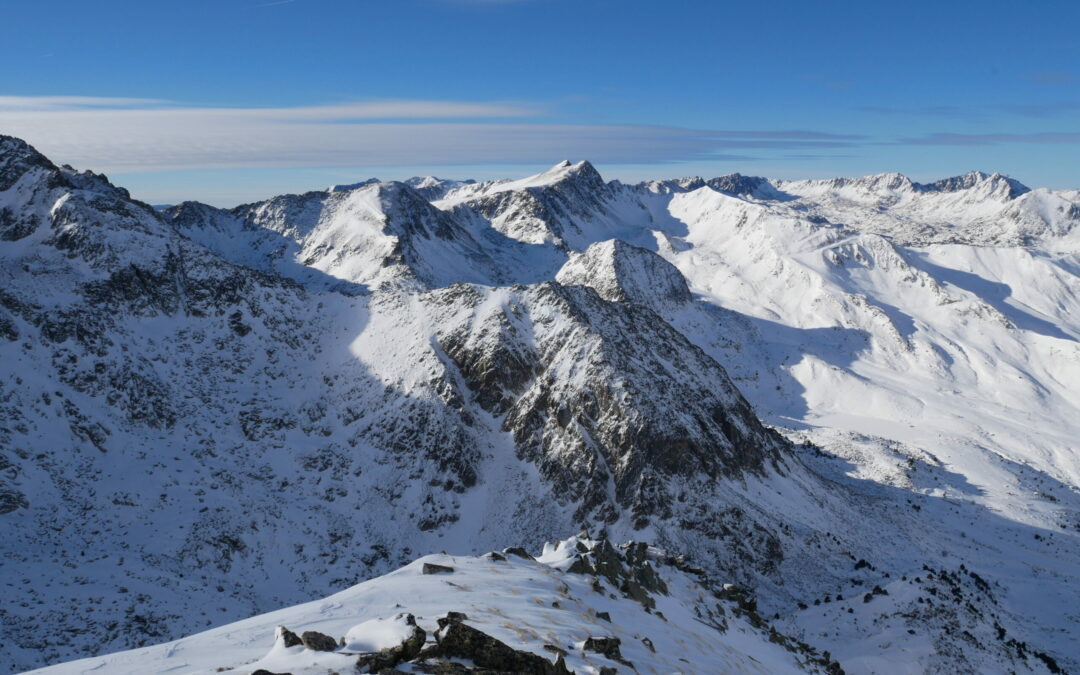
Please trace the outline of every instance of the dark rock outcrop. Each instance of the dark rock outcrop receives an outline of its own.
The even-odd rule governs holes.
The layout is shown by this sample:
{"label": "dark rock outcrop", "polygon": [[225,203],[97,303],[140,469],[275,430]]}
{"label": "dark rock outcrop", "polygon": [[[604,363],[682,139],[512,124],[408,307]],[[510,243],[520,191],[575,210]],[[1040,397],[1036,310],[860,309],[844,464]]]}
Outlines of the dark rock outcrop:
{"label": "dark rock outcrop", "polygon": [[[622,509],[630,509],[638,526],[673,515],[673,497],[665,487],[673,476],[693,483],[765,471],[787,445],[764,427],[731,382],[723,368],[648,308],[633,303],[606,303],[590,288],[547,283],[528,287],[514,287],[492,312],[487,292],[472,286],[457,285],[427,294],[424,300],[441,320],[437,335],[440,347],[455,364],[478,402],[495,414],[504,413],[503,427],[512,433],[520,456],[536,464],[557,495],[572,495],[580,500],[579,520],[613,521]],[[704,485],[686,492],[704,494],[710,490]]]}
{"label": "dark rock outcrop", "polygon": [[327,652],[336,651],[339,646],[337,640],[325,634],[315,631],[305,631],[300,637],[304,647],[316,651],[323,651]]}
{"label": "dark rock outcrop", "polygon": [[436,574],[451,574],[455,571],[453,567],[430,563],[424,563],[422,566],[422,573],[427,575]]}
{"label": "dark rock outcrop", "polygon": [[436,633],[437,646],[426,651],[421,655],[428,658],[439,657],[468,659],[480,668],[492,671],[518,673],[525,675],[569,675],[570,671],[566,667],[561,657],[554,663],[533,653],[515,649],[496,639],[458,620],[445,619],[440,621],[441,627]]}
{"label": "dark rock outcrop", "polygon": [[398,645],[373,653],[359,655],[356,666],[360,673],[384,673],[402,663],[413,660],[421,654],[427,639],[427,633],[416,624],[415,617],[411,614],[406,614],[397,618],[404,620],[405,624],[412,627],[411,634]]}
{"label": "dark rock outcrop", "polygon": [[279,626],[277,629],[277,639],[281,641],[283,645],[287,648],[302,645],[303,643],[302,639],[293,632],[283,626]]}
{"label": "dark rock outcrop", "polygon": [[620,648],[621,642],[620,638],[610,637],[588,637],[584,643],[583,650],[599,653],[610,658],[617,659],[622,659]]}

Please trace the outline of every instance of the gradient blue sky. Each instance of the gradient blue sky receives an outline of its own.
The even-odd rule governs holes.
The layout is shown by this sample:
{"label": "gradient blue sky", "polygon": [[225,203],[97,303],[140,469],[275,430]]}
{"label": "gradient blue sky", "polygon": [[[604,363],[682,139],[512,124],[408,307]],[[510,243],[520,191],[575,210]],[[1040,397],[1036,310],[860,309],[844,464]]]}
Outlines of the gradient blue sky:
{"label": "gradient blue sky", "polygon": [[97,2],[0,0],[5,29],[0,52],[0,132],[23,136],[57,161],[105,172],[140,198],[159,203],[194,198],[222,205],[377,176],[386,180],[424,174],[482,178],[524,175],[564,159],[590,158],[607,177],[625,179],[739,172],[785,178],[903,172],[920,181],[977,169],[1007,173],[1034,187],[1080,188],[1080,46],[1080,2],[762,2],[594,0],[101,0]]}

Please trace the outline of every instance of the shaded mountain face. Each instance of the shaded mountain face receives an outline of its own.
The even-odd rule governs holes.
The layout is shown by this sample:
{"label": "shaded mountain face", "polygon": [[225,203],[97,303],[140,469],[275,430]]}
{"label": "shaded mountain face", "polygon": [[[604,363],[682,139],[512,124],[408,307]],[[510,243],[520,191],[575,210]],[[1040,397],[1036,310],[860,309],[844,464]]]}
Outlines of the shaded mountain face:
{"label": "shaded mountain face", "polygon": [[1076,626],[1046,598],[1076,599],[1076,589],[1050,580],[1074,578],[1080,549],[1071,533],[1080,517],[1072,442],[1079,403],[1070,384],[1078,370],[1077,193],[1014,189],[1000,177],[971,174],[931,190],[896,174],[843,181],[782,182],[736,176],[630,185],[604,182],[589,163],[564,163],[522,181],[362,183],[221,210],[188,201],[158,213],[96,175],[58,167],[15,138],[0,138],[0,507],[5,664],[16,669],[156,642],[332,593],[434,551],[469,554],[516,544],[536,550],[585,526],[616,540],[650,540],[704,575],[745,585],[784,634],[810,637],[860,673],[909,654],[913,670],[1041,672],[1043,654],[1071,666]]}
{"label": "shaded mountain face", "polygon": [[705,484],[749,472],[764,476],[767,464],[774,464],[786,447],[779,437],[765,430],[721,367],[646,307],[608,303],[587,288],[568,288],[551,283],[502,293],[457,286],[425,296],[438,320],[435,339],[459,371],[479,404],[492,414],[504,415],[503,428],[512,434],[519,456],[536,464],[557,493],[581,496],[576,519],[615,522],[628,511],[638,529],[647,525],[652,515],[664,519],[672,517],[675,498],[666,482],[672,478]]}

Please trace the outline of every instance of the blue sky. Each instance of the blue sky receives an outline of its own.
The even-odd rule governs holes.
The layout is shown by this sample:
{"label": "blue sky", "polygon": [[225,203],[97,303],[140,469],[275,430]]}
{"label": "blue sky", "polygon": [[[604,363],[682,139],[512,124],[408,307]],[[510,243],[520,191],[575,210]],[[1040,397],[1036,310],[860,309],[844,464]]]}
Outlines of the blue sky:
{"label": "blue sky", "polygon": [[316,0],[56,1],[0,0],[7,28],[0,51],[0,132],[23,136],[57,161],[99,170],[152,203],[195,198],[222,205],[375,176],[391,179],[423,174],[484,178],[527,174],[564,159],[591,159],[607,177],[623,179],[738,172],[786,178],[856,175],[893,170],[926,180],[976,169],[1007,173],[1030,185],[1080,189],[1080,48],[1076,37],[1080,4],[1074,1],[986,2],[784,2],[524,0]]}

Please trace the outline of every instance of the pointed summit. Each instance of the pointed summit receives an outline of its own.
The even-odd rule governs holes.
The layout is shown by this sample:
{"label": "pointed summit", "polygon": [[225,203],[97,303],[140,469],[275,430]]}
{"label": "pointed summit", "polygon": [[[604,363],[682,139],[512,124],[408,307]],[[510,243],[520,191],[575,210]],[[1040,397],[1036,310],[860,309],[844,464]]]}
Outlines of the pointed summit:
{"label": "pointed summit", "polygon": [[0,161],[7,161],[12,157],[21,156],[26,157],[35,156],[45,160],[43,155],[27,142],[19,138],[0,134]]}
{"label": "pointed summit", "polygon": [[577,163],[572,163],[568,160],[563,160],[543,172],[515,181],[511,181],[501,185],[499,189],[523,189],[531,187],[541,187],[553,185],[568,180],[579,180],[584,178],[590,181],[599,180],[602,185],[603,181],[599,174],[592,164],[584,160]]}
{"label": "pointed summit", "polygon": [[547,170],[524,179],[504,184],[500,189],[521,189],[536,187],[554,186],[571,181],[587,188],[601,188],[605,185],[605,181],[593,165],[585,159],[574,164],[568,160],[564,160]]}
{"label": "pointed summit", "polygon": [[6,190],[16,183],[26,172],[36,167],[49,171],[59,171],[55,165],[31,145],[16,137],[0,135],[0,191]]}

